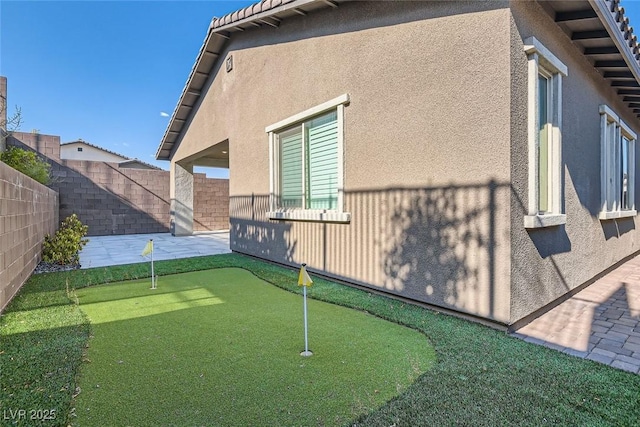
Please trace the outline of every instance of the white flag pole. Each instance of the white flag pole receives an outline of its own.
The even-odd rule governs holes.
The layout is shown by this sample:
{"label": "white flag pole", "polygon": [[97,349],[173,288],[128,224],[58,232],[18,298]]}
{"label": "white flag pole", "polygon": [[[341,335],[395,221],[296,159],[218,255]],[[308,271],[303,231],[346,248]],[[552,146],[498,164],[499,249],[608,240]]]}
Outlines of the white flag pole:
{"label": "white flag pole", "polygon": [[301,356],[312,356],[313,354],[308,347],[308,327],[307,304],[307,287],[311,285],[313,282],[306,271],[306,264],[302,263],[298,281],[299,286],[303,286],[303,302],[304,324],[304,330],[305,350],[301,352]]}
{"label": "white flag pole", "polygon": [[153,239],[150,239],[151,243],[151,273],[152,285],[151,289],[156,289],[156,282],[154,270],[154,263],[153,256],[154,250]]}
{"label": "white flag pole", "polygon": [[307,286],[303,286],[303,290],[304,302],[303,304],[304,308],[304,333],[305,347],[304,354],[307,355],[309,354],[308,345],[308,330],[307,309]]}

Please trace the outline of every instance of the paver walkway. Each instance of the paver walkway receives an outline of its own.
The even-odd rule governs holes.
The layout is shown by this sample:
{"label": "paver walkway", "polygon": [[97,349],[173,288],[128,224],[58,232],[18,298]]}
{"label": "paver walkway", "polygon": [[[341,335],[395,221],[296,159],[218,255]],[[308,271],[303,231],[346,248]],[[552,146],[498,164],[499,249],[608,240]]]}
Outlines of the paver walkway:
{"label": "paver walkway", "polygon": [[640,256],[636,256],[567,300],[515,332],[514,335],[522,338],[526,341],[543,345],[570,354],[599,362],[634,373],[640,373]]}
{"label": "paver walkway", "polygon": [[80,260],[81,268],[88,268],[144,262],[148,262],[149,258],[145,258],[140,255],[150,238],[154,240],[154,260],[164,260],[225,253],[229,253],[229,231],[216,232],[199,233],[189,236],[174,237],[169,233],[123,235],[95,236],[88,236],[89,241],[80,253]]}

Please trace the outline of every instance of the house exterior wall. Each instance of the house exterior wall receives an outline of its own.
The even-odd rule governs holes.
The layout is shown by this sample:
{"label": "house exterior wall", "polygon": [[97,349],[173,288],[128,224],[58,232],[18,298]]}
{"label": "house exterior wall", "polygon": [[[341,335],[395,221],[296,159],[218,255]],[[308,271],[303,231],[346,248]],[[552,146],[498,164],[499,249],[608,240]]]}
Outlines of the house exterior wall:
{"label": "house exterior wall", "polygon": [[[356,2],[282,21],[278,29],[259,29],[233,34],[224,55],[233,55],[233,71],[217,68],[171,162],[178,163],[213,144],[229,139],[231,249],[286,264],[307,263],[312,270],[379,290],[502,322],[510,320],[510,82],[510,15],[507,2]],[[265,127],[343,94],[351,96],[344,117],[344,168],[345,210],[352,215],[348,224],[267,220],[265,213],[269,210],[269,150]]]}
{"label": "house exterior wall", "polygon": [[[67,144],[60,145],[60,158],[70,160],[87,160],[94,161],[113,162],[117,163],[123,161],[129,160],[128,158],[111,153],[105,151],[95,147],[80,143],[71,143]],[[78,148],[82,148],[82,151],[78,151]]]}
{"label": "house exterior wall", "polygon": [[5,307],[31,274],[41,258],[42,245],[45,235],[54,233],[58,225],[58,197],[57,193],[5,164],[0,161],[0,312]]}
{"label": "house exterior wall", "polygon": [[[537,2],[523,2],[515,1],[511,3],[512,63],[511,169],[513,193],[511,204],[511,269],[512,291],[511,317],[513,322],[519,320],[590,280],[611,266],[637,251],[640,246],[640,234],[635,217],[603,221],[598,219],[600,203],[600,122],[599,105],[605,104],[614,110],[636,132],[640,131],[637,119],[620,100],[613,89]],[[522,226],[528,200],[527,187],[528,164],[527,159],[527,86],[527,58],[523,48],[523,40],[533,35],[568,67],[568,76],[563,79],[562,126],[564,205],[567,221],[565,225],[554,227],[527,230]]]}

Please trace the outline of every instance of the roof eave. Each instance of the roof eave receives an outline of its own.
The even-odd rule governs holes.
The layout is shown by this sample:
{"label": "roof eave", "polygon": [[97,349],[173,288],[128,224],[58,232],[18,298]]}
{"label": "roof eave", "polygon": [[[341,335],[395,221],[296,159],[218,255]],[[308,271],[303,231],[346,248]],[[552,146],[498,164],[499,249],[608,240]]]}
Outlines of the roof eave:
{"label": "roof eave", "polygon": [[588,0],[601,21],[610,35],[612,40],[620,52],[636,80],[640,83],[640,65],[632,51],[637,43],[633,37],[633,28],[629,27],[626,31],[621,31],[620,26],[615,17],[618,6],[618,2],[611,2],[613,7],[609,6],[605,0]]}
{"label": "roof eave", "polygon": [[[245,25],[250,25],[254,23],[267,24],[271,26],[277,26],[281,20],[277,19],[270,23],[264,20],[272,19],[277,15],[291,10],[299,12],[304,6],[315,4],[322,4],[326,7],[337,7],[338,0],[283,0],[281,4],[273,8],[238,19],[237,11],[220,18],[213,18],[211,22],[206,36],[180,96],[156,153],[156,160],[170,160],[178,145],[184,130],[184,125],[180,127],[175,141],[171,142],[166,141],[177,118],[178,110],[182,107],[190,109],[187,116],[191,115],[192,107],[188,107],[184,102],[188,92],[192,89],[193,79],[204,56],[214,37],[218,37],[226,40],[230,38],[230,33]],[[262,3],[258,3],[249,7],[253,8]],[[237,19],[232,19],[235,14]],[[247,7],[241,11],[246,11]]]}

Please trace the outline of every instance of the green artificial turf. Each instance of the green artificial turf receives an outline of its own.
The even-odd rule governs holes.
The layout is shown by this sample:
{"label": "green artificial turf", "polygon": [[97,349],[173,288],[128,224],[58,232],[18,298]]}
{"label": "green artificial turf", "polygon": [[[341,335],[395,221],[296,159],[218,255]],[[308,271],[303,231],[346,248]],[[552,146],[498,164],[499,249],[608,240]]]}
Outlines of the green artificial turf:
{"label": "green artificial turf", "polygon": [[340,425],[377,408],[403,390],[434,363],[434,352],[423,334],[365,313],[318,301],[308,301],[311,357],[299,356],[304,347],[302,297],[272,286],[245,270],[227,268],[160,277],[157,290],[151,290],[149,280],[130,281],[82,289],[76,293],[82,309],[92,323],[92,336],[87,356],[90,362],[82,366],[79,384],[81,391],[76,400],[77,424],[83,426],[126,425],[144,426],[167,425]]}
{"label": "green artificial turf", "polygon": [[[542,425],[635,426],[640,418],[640,376],[531,344],[486,327],[395,300],[315,277],[309,293],[312,298],[354,308],[423,332],[436,350],[436,363],[403,392],[379,408],[348,423],[359,426],[439,426],[456,425],[495,426],[499,425],[520,426]],[[3,411],[23,409],[56,409],[56,418],[40,422],[3,420],[3,425],[25,425],[64,426],[77,423],[71,403],[77,387],[76,375],[82,362],[82,352],[89,340],[90,325],[85,315],[75,303],[73,290],[92,285],[149,277],[149,264],[137,264],[32,276],[0,317],[0,407]],[[301,292],[296,283],[298,270],[281,267],[237,254],[228,254],[157,262],[156,271],[160,276],[177,273],[227,267],[244,268],[267,282],[295,293]],[[299,425],[293,415],[289,425]]]}

